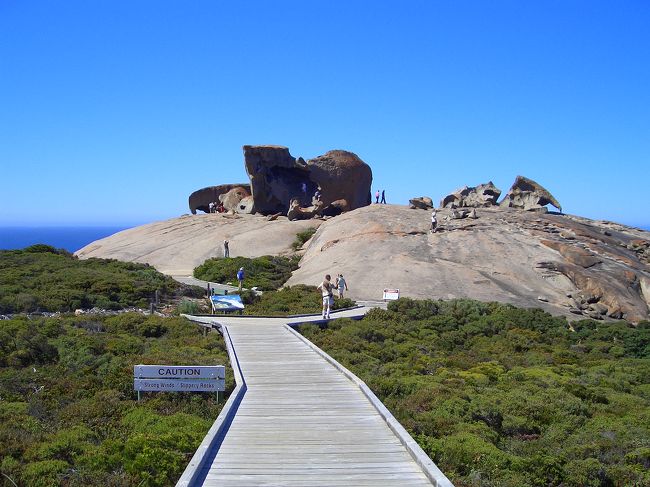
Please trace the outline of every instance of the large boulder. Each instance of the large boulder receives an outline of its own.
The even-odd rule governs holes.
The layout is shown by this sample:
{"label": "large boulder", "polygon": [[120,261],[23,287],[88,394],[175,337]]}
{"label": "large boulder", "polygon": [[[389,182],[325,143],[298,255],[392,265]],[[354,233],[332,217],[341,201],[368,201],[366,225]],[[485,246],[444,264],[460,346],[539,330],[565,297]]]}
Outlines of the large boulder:
{"label": "large boulder", "polygon": [[370,190],[372,181],[372,172],[369,166],[353,153],[342,150],[332,150],[323,155],[307,161],[311,178],[321,189],[321,198],[323,205],[327,206],[338,200],[345,200],[350,210],[362,207],[371,204]]}
{"label": "large boulder", "polygon": [[441,201],[440,208],[487,207],[496,205],[498,199],[501,194],[501,190],[499,189],[491,182],[473,187],[465,186],[446,196]]}
{"label": "large boulder", "polygon": [[[370,188],[372,180],[371,168],[353,153],[340,150],[334,150],[306,162],[303,158],[294,158],[286,147],[276,146],[247,146],[243,147],[246,170],[251,182],[251,192],[254,203],[254,211],[267,215],[279,212],[286,213],[289,209],[291,202],[295,200],[300,208],[307,208],[311,206],[314,195],[319,191],[322,206],[326,207],[338,200],[345,200],[350,210],[370,204]],[[292,205],[295,211],[296,203]]]}
{"label": "large boulder", "polygon": [[538,183],[532,180],[522,176],[517,176],[512,186],[500,204],[502,207],[509,207],[533,211],[545,211],[546,205],[551,204],[561,212],[562,210],[560,203],[555,199],[551,193]]}
{"label": "large boulder", "polygon": [[209,212],[209,203],[220,202],[220,196],[225,194],[234,189],[240,188],[250,195],[250,185],[245,183],[239,184],[225,184],[216,186],[212,186],[201,189],[194,192],[189,196],[189,207],[192,214],[196,214],[198,211]]}
{"label": "large boulder", "polygon": [[240,213],[244,213],[246,208],[245,204],[240,207],[240,202],[244,199],[250,197],[249,188],[240,187],[233,188],[226,193],[224,193],[219,196],[219,200],[223,205],[226,210],[230,211],[234,211]]}
{"label": "large boulder", "polygon": [[426,196],[419,197],[413,198],[409,200],[409,207],[412,209],[422,209],[427,210],[433,208],[433,202],[431,198]]}

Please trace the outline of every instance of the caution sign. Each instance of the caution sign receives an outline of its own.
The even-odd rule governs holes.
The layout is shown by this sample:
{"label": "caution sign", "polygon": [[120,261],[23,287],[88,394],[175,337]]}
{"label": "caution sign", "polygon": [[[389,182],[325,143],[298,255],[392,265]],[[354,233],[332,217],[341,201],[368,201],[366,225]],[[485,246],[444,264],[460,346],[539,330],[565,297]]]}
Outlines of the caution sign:
{"label": "caution sign", "polygon": [[180,366],[158,365],[134,365],[134,391],[144,391],[173,392],[177,391],[190,392],[216,392],[225,391],[225,366]]}

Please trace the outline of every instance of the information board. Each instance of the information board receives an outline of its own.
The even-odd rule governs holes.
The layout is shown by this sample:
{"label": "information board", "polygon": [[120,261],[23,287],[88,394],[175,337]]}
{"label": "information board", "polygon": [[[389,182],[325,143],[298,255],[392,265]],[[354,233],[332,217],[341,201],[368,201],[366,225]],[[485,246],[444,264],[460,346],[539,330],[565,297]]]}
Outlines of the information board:
{"label": "information board", "polygon": [[383,294],[383,300],[395,300],[399,299],[399,293],[400,293],[399,289],[384,289]]}

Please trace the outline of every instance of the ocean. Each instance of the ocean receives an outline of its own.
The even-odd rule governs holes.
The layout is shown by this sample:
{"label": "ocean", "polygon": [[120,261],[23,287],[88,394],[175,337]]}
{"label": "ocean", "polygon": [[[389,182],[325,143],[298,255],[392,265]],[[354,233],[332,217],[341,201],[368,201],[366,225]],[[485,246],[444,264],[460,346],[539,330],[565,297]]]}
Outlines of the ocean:
{"label": "ocean", "polygon": [[36,244],[46,244],[58,248],[62,248],[70,252],[75,252],[91,242],[103,238],[130,227],[128,226],[76,227],[0,227],[0,250],[6,250],[21,249],[28,246]]}

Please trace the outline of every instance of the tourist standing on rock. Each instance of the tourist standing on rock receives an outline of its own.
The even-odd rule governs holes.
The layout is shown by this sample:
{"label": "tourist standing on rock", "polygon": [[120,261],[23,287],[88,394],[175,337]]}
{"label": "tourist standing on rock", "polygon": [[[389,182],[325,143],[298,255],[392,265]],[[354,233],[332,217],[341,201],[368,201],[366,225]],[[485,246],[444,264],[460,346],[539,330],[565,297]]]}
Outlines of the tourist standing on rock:
{"label": "tourist standing on rock", "polygon": [[237,278],[239,285],[239,292],[241,293],[243,287],[243,283],[245,276],[244,269],[242,266],[237,273]]}
{"label": "tourist standing on rock", "polygon": [[375,194],[376,202],[374,203],[378,204],[379,203],[380,193],[378,189]]}
{"label": "tourist standing on rock", "polygon": [[341,299],[345,296],[343,296],[344,290],[347,291],[348,289],[347,284],[342,274],[339,274],[336,281],[336,287],[338,291],[338,298]]}
{"label": "tourist standing on rock", "polygon": [[211,202],[209,204],[209,213],[213,213],[214,211],[214,204],[215,203]]}
{"label": "tourist standing on rock", "polygon": [[431,231],[432,233],[436,233],[437,227],[437,213],[435,207],[432,212],[431,219]]}
{"label": "tourist standing on rock", "polygon": [[333,286],[331,282],[331,277],[328,273],[326,276],[325,274],[325,280],[316,288],[322,292],[323,306],[322,315],[323,319],[330,319],[330,311],[333,304]]}
{"label": "tourist standing on rock", "polygon": [[381,195],[381,204],[386,204],[385,194],[385,190],[382,190]]}
{"label": "tourist standing on rock", "polygon": [[229,242],[228,240],[224,240],[223,244],[224,254],[224,258],[229,258]]}

